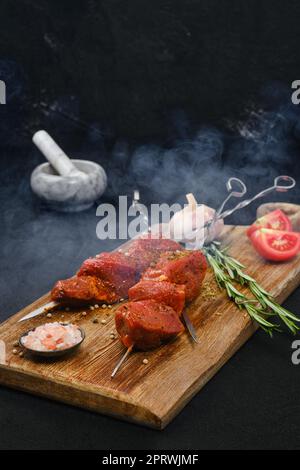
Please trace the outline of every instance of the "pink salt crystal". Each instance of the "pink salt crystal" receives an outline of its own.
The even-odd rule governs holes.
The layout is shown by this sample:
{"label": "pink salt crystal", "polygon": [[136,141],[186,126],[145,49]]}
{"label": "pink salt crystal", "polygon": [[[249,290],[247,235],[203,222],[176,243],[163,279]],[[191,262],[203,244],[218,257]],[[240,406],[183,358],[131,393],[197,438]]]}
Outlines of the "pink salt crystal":
{"label": "pink salt crystal", "polygon": [[23,337],[22,341],[24,346],[34,350],[43,351],[52,351],[57,349],[62,350],[73,346],[79,343],[82,338],[81,332],[77,326],[70,324],[64,325],[58,322],[54,322],[52,323],[47,323],[36,328]]}

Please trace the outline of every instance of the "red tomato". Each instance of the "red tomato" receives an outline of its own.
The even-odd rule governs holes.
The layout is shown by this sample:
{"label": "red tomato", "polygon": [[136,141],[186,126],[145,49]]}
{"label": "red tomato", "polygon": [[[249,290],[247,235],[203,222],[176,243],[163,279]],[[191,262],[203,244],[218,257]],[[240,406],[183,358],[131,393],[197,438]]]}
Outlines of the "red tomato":
{"label": "red tomato", "polygon": [[279,209],[277,209],[256,220],[247,230],[247,236],[250,238],[253,232],[261,228],[268,228],[276,230],[287,231],[292,231],[292,225],[290,220],[284,213],[284,212]]}
{"label": "red tomato", "polygon": [[285,261],[294,257],[300,251],[300,234],[295,232],[291,232],[275,230],[263,228],[255,231],[250,237],[253,245],[259,254],[268,260],[277,261]]}

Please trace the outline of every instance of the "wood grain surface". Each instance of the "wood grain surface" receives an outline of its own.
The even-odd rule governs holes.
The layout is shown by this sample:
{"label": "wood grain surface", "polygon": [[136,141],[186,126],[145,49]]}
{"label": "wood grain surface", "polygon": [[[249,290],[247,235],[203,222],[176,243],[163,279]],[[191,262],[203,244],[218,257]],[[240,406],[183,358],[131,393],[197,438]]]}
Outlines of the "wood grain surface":
{"label": "wood grain surface", "polygon": [[[212,273],[208,271],[202,292],[196,301],[189,306],[188,311],[200,338],[200,344],[193,343],[185,332],[177,339],[153,351],[133,353],[113,380],[110,376],[114,366],[125,350],[117,339],[113,340],[109,336],[114,329],[114,308],[85,309],[87,316],[82,315],[83,310],[71,311],[56,311],[50,319],[43,315],[29,321],[18,323],[18,319],[49,300],[48,294],[33,303],[0,325],[0,339],[5,356],[0,360],[0,383],[21,390],[152,427],[162,429],[176,416],[189,400],[193,397],[245,342],[255,332],[256,327],[246,314],[229,301],[224,293],[217,289]],[[245,227],[229,227],[223,238],[223,243],[229,246],[229,252],[248,267],[247,272],[254,277],[281,302],[300,284],[300,256],[284,264],[269,263],[263,260],[255,253],[245,234]],[[78,351],[72,355],[56,360],[35,359],[30,356],[21,357],[17,354],[13,354],[14,344],[22,333],[32,327],[40,325],[46,321],[70,321],[83,327],[86,333],[86,338]],[[217,293],[213,298],[207,295],[207,285]],[[143,364],[144,357],[148,359],[148,364]]]}

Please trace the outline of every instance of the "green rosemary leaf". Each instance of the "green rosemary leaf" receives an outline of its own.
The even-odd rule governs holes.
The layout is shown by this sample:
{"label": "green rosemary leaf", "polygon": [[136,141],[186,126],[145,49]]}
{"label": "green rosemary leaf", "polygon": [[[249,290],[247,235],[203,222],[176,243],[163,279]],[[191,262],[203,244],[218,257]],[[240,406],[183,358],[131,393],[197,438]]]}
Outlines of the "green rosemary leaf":
{"label": "green rosemary leaf", "polygon": [[[208,261],[213,270],[217,284],[221,289],[225,289],[229,298],[234,301],[239,309],[244,308],[252,319],[266,332],[272,337],[273,331],[281,331],[280,326],[269,321],[269,318],[277,316],[288,328],[294,335],[300,328],[295,322],[300,322],[298,317],[284,308],[274,301],[273,296],[259,285],[254,278],[243,272],[245,266],[241,263],[227,254],[227,247],[223,249],[219,248],[219,243],[212,242],[209,246],[203,247]],[[238,290],[231,282],[241,285],[247,285],[251,292],[255,298],[251,299]]]}
{"label": "green rosemary leaf", "polygon": [[267,304],[272,310],[280,315],[290,319],[297,322],[300,322],[300,319],[294,314],[284,308],[280,305],[275,302],[271,301],[268,299],[264,300]]}

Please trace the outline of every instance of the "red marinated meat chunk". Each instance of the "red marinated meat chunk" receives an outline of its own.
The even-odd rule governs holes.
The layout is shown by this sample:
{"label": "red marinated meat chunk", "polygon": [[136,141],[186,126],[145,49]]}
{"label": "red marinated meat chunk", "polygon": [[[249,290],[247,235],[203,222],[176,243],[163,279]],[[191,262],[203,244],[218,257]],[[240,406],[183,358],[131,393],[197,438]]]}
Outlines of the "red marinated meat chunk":
{"label": "red marinated meat chunk", "polygon": [[136,283],[136,268],[130,259],[122,253],[119,252],[105,253],[98,254],[96,258],[87,259],[82,265],[77,275],[80,277],[89,275],[98,277],[112,285],[116,293],[121,297],[127,297],[128,293],[128,289]]}
{"label": "red marinated meat chunk", "polygon": [[51,295],[52,300],[74,305],[89,304],[100,302],[111,303],[116,302],[120,297],[109,284],[94,276],[84,276],[78,277],[76,276],[65,280],[61,280],[57,282],[52,290]]}
{"label": "red marinated meat chunk", "polygon": [[143,281],[143,280],[138,283],[129,289],[128,294],[129,300],[134,301],[153,299],[157,302],[162,303],[171,307],[175,310],[179,316],[182,312],[185,304],[185,286],[168,282],[168,281],[163,282],[157,281]]}
{"label": "red marinated meat chunk", "polygon": [[151,235],[146,235],[142,237],[134,240],[130,243],[128,247],[124,248],[124,252],[127,257],[134,262],[137,270],[139,274],[142,274],[146,269],[157,261],[159,257],[162,252],[169,251],[182,250],[182,247],[176,242],[172,240],[161,238],[151,238]]}
{"label": "red marinated meat chunk", "polygon": [[135,349],[146,350],[158,347],[163,343],[171,339],[184,330],[183,326],[174,310],[170,307],[166,305],[158,303],[153,300],[146,300],[144,301],[130,302],[118,308],[115,315],[115,322],[117,331],[123,344],[127,348],[134,345]]}
{"label": "red marinated meat chunk", "polygon": [[205,276],[207,265],[205,257],[201,251],[197,251],[184,250],[182,251],[170,252],[162,253],[155,267],[147,269],[142,277],[142,280],[147,280],[168,281],[176,284],[185,285],[186,291],[186,300],[191,301],[199,295],[202,282]]}

